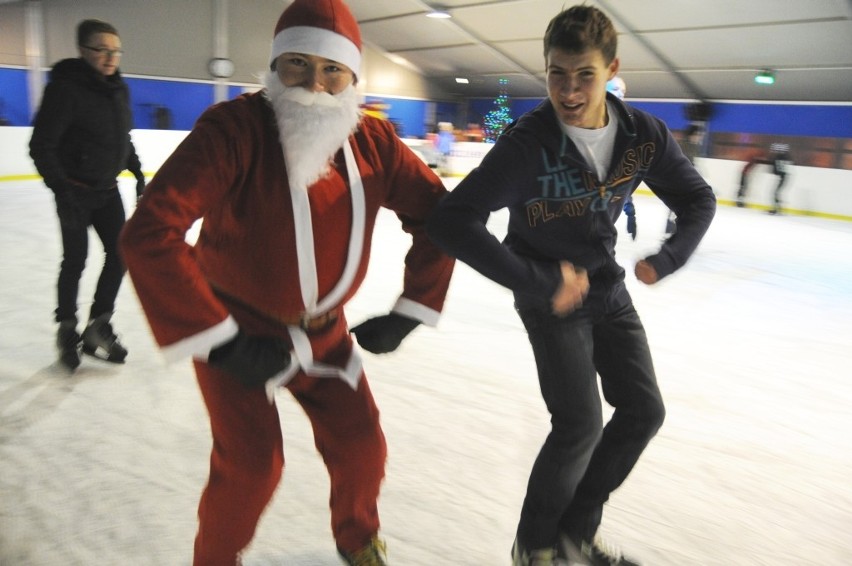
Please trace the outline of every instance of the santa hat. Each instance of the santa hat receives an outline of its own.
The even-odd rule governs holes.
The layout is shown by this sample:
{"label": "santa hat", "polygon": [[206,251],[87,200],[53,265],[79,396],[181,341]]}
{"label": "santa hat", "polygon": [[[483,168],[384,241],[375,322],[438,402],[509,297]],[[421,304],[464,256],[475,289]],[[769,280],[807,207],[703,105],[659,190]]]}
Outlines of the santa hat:
{"label": "santa hat", "polygon": [[361,60],[361,38],[357,21],[342,0],[295,0],[282,14],[277,23],[271,51],[270,65],[274,67],[275,59],[284,52],[291,52],[319,56],[345,65],[356,74],[359,72]]}

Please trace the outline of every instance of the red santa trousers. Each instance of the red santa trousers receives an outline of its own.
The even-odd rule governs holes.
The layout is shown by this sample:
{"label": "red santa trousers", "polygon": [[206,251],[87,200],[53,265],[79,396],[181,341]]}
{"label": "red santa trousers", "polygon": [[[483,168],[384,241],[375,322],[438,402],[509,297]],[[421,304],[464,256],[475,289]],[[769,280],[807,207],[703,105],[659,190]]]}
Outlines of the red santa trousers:
{"label": "red santa trousers", "polygon": [[[261,514],[269,502],[282,475],[284,460],[283,442],[277,407],[270,404],[262,387],[246,388],[234,378],[204,363],[195,362],[198,382],[209,413],[213,439],[209,479],[199,504],[199,528],[195,542],[194,566],[234,566],[239,554],[251,541]],[[356,392],[339,378],[310,378],[300,371],[287,386],[312,423],[315,445],[322,457],[330,475],[330,500],[332,532],[338,547],[348,551],[356,550],[366,545],[379,529],[377,502],[386,462],[386,444],[379,420],[379,413],[364,375]]]}

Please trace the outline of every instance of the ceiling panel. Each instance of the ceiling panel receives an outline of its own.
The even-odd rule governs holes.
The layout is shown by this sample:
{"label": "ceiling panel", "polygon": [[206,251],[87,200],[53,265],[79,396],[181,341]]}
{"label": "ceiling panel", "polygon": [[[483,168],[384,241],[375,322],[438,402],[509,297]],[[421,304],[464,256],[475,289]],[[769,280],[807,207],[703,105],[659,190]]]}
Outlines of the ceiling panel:
{"label": "ceiling panel", "polygon": [[457,47],[437,48],[427,50],[405,51],[396,53],[419,67],[430,70],[437,74],[470,75],[489,74],[521,71],[522,69],[514,68],[492,49],[481,45],[469,45]]}
{"label": "ceiling panel", "polygon": [[774,24],[783,22],[816,21],[835,18],[846,19],[850,18],[850,9],[848,0],[654,0],[604,0],[602,8],[612,16],[621,16],[630,23],[632,28],[641,31],[676,29],[723,28],[759,24]]}
{"label": "ceiling panel", "polygon": [[543,52],[543,42],[539,39],[534,40],[516,41],[509,41],[493,43],[494,47],[516,62],[523,68],[533,73],[543,73],[545,69],[545,64]]}
{"label": "ceiling panel", "polygon": [[[666,71],[667,67],[664,60],[660,59],[655,52],[651,50],[635,36],[626,34],[620,34],[618,38],[618,55],[620,62],[622,72],[626,70],[655,70]],[[671,58],[671,53],[664,53],[665,59]]]}
{"label": "ceiling panel", "polygon": [[360,22],[390,18],[403,15],[422,12],[424,9],[421,2],[414,0],[346,0],[352,12]]}
{"label": "ceiling panel", "polygon": [[689,69],[732,67],[741,68],[823,66],[835,66],[849,64],[852,59],[852,30],[847,22],[832,22],[821,24],[791,24],[739,27],[727,30],[723,34],[715,30],[700,30],[688,32],[651,33],[644,35],[678,67]]}
{"label": "ceiling panel", "polygon": [[[852,102],[852,0],[589,0],[611,16],[619,33],[619,54],[622,75],[628,83],[629,98],[694,98]],[[508,75],[514,96],[542,96],[544,65],[541,40],[549,20],[572,1],[559,0],[445,0],[437,2],[414,0],[347,0],[360,23],[365,40],[385,52],[403,56],[427,78],[466,96],[495,96],[496,77]],[[761,88],[753,83],[753,73],[762,68],[775,69],[778,79],[772,88]],[[437,3],[446,8],[454,18],[435,21],[424,16]],[[464,88],[455,86],[454,77],[462,74],[472,82]]]}
{"label": "ceiling panel", "polygon": [[560,0],[523,0],[512,2],[497,2],[452,10],[453,20],[475,33],[484,40],[494,42],[512,40],[526,40],[535,39],[540,42],[548,23],[552,17],[560,11],[565,3]]}
{"label": "ceiling panel", "polygon": [[361,24],[361,35],[380,45],[385,51],[392,52],[423,48],[469,44],[476,43],[470,36],[448,20],[443,20],[428,18],[418,14],[391,19],[374,21]]}

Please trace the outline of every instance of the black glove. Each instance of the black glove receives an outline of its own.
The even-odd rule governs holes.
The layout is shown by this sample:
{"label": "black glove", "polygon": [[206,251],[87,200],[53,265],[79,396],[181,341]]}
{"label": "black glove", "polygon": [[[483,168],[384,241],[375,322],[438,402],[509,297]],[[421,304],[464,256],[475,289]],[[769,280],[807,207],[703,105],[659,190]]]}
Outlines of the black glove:
{"label": "black glove", "polygon": [[136,175],[137,182],[136,185],[136,190],[137,202],[141,198],[146,185],[145,178],[141,172]]}
{"label": "black glove", "polygon": [[289,345],[284,339],[272,336],[250,336],[239,330],[238,334],[230,341],[211,350],[208,357],[208,363],[231,374],[248,387],[263,386],[267,380],[286,368],[290,362]]}
{"label": "black glove", "polygon": [[627,218],[627,231],[631,236],[634,241],[637,235],[637,228],[635,214],[635,207],[631,199],[625,202],[623,209]]}
{"label": "black glove", "polygon": [[377,354],[388,353],[397,349],[404,338],[419,325],[419,321],[392,312],[386,315],[372,318],[350,329],[355,336],[359,345],[370,352]]}
{"label": "black glove", "polygon": [[84,220],[84,211],[72,189],[59,189],[54,191],[57,212],[62,229],[71,230],[75,230],[79,228]]}

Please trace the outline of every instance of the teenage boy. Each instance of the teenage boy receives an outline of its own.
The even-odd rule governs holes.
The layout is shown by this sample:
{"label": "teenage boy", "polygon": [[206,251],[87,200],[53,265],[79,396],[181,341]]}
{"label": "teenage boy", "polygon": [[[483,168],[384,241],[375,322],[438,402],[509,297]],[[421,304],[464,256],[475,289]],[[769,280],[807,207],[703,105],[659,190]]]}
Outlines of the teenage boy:
{"label": "teenage boy", "polygon": [[[515,306],[525,326],[535,355],[542,395],[551,416],[552,428],[532,468],[512,554],[514,565],[584,564],[588,565],[637,564],[606,548],[596,535],[608,496],[623,482],[664,420],[664,408],[644,330],[625,286],[625,271],[615,260],[616,224],[624,202],[642,181],[678,216],[678,231],[656,253],[636,263],[634,274],[644,284],[654,284],[684,265],[708,229],[715,211],[715,194],[682,151],[662,121],[627,105],[606,90],[606,83],[618,73],[617,34],[609,18],[597,8],[582,5],[560,12],[549,24],[544,38],[548,99],[505,130],[481,163],[439,205],[426,227],[431,237],[446,251],[514,292]],[[485,228],[490,213],[504,207],[510,210],[508,234],[502,244]],[[596,376],[600,376],[604,398],[616,410],[605,427]]]}

